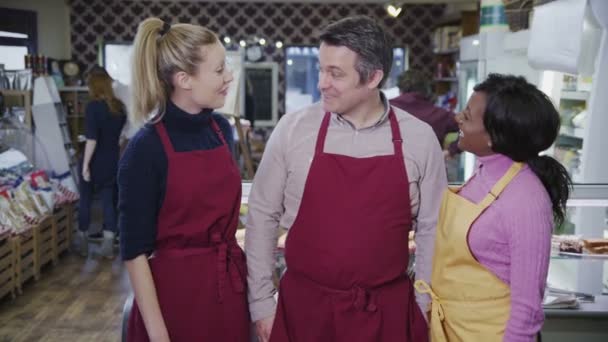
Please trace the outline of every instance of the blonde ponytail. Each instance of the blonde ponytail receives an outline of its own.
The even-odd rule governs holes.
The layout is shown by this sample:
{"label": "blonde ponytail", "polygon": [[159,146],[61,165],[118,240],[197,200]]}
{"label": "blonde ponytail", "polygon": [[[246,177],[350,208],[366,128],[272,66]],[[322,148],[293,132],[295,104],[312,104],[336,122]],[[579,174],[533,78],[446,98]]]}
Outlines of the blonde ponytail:
{"label": "blonde ponytail", "polygon": [[155,122],[161,119],[168,100],[173,89],[172,78],[176,72],[183,71],[191,75],[195,75],[198,65],[205,59],[201,52],[201,47],[219,42],[218,38],[212,31],[200,26],[188,24],[177,24],[170,26],[157,18],[148,18],[139,24],[134,44],[132,81],[133,87],[133,104],[131,121],[137,123],[150,121],[150,114],[156,111],[157,115],[153,118]]}
{"label": "blonde ponytail", "polygon": [[158,48],[157,41],[159,37],[159,33],[163,26],[163,21],[156,18],[150,18],[145,20],[139,25],[134,44],[133,61],[133,74],[132,78],[133,90],[133,104],[132,113],[134,122],[144,122],[148,120],[149,115],[155,108],[159,109],[164,108],[166,101],[167,94],[161,83],[158,71]]}

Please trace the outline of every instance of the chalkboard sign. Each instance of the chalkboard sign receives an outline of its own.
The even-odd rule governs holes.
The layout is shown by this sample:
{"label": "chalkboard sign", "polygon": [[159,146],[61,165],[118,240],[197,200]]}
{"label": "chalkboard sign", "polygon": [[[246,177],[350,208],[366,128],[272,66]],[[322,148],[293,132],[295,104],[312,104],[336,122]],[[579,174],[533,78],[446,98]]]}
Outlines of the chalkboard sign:
{"label": "chalkboard sign", "polygon": [[277,102],[278,67],[276,63],[258,63],[254,64],[245,64],[245,85],[246,99],[245,107],[246,117],[253,120],[255,126],[274,126],[277,121]]}

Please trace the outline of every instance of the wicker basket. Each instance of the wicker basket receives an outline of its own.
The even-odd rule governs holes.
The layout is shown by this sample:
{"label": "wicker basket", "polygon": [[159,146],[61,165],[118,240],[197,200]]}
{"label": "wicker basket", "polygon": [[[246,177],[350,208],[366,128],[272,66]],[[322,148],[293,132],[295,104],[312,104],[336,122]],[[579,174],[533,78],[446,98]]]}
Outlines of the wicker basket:
{"label": "wicker basket", "polygon": [[514,32],[521,30],[527,29],[529,26],[529,19],[530,13],[533,7],[533,0],[503,0],[505,8],[505,13],[508,24],[511,31]]}

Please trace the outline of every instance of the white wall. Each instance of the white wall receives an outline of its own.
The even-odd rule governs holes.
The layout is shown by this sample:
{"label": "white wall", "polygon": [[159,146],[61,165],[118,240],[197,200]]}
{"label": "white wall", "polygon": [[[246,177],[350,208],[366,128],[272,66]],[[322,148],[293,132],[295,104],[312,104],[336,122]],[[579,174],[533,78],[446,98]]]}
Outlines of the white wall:
{"label": "white wall", "polygon": [[69,8],[65,0],[0,0],[0,7],[7,8],[36,11],[38,23],[38,52],[49,57],[61,59],[67,59],[71,57],[70,34]]}

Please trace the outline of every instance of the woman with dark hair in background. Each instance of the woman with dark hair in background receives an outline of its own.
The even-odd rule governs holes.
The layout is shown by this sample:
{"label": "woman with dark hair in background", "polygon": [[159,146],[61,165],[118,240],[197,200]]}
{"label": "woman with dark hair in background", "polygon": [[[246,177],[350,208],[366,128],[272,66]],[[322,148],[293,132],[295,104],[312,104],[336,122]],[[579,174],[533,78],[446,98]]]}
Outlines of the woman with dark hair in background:
{"label": "woman with dark hair in background", "polygon": [[539,154],[551,146],[557,137],[560,125],[559,114],[548,97],[522,77],[492,74],[484,82],[476,86],[466,108],[456,117],[460,127],[459,148],[477,155],[479,163],[474,175],[459,189],[446,191],[443,200],[437,230],[431,287],[422,281],[416,281],[416,289],[433,297],[430,321],[432,341],[533,341],[542,327],[544,316],[542,305],[550,254],[551,236],[554,225],[563,221],[571,184],[570,178],[565,168],[551,157]]}
{"label": "woman with dark hair in background", "polygon": [[84,256],[88,255],[88,242],[85,234],[89,227],[91,216],[90,212],[94,191],[100,191],[103,209],[103,239],[100,251],[102,256],[110,258],[114,257],[113,248],[113,243],[117,228],[116,218],[115,197],[116,178],[120,149],[119,144],[121,133],[126,121],[126,110],[123,103],[116,97],[112,89],[112,79],[103,68],[99,67],[92,70],[89,74],[87,82],[91,99],[85,110],[85,131],[86,141],[80,183],[80,197],[78,221],[79,227],[75,242],[80,254]]}

